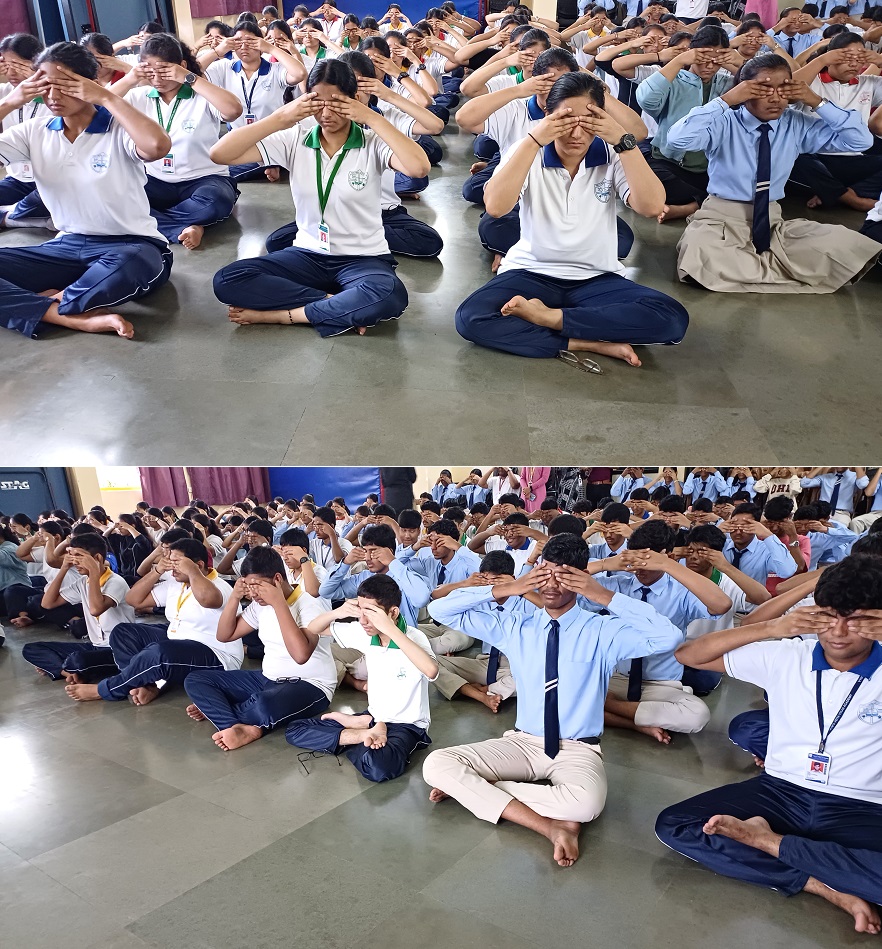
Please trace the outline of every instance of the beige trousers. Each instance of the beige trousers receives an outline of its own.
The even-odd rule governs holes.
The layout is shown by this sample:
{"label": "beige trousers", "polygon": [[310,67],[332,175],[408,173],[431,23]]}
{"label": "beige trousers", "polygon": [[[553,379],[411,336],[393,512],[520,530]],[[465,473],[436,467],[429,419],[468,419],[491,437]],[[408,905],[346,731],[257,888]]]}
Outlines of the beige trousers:
{"label": "beige trousers", "polygon": [[[669,731],[681,733],[698,733],[707,725],[710,718],[710,712],[706,704],[699,698],[684,690],[680,681],[643,681],[642,694],[635,717],[635,724],[639,726],[661,727]],[[627,700],[628,677],[617,673],[610,680],[609,695],[620,700]]]}
{"label": "beige trousers", "polygon": [[866,530],[882,516],[882,511],[877,511],[858,516],[851,520],[848,526],[850,530],[858,534],[862,533]]}
{"label": "beige trousers", "polygon": [[432,649],[436,656],[459,652],[472,647],[474,639],[461,632],[443,624],[436,625],[426,613],[426,619],[420,621],[418,627],[428,638]]}
{"label": "beige trousers", "polygon": [[[496,823],[511,800],[519,800],[541,816],[554,819],[587,822],[597,818],[605,805],[607,785],[600,747],[571,740],[561,740],[559,754],[552,760],[544,754],[544,738],[513,730],[505,733],[502,738],[437,750],[431,753],[424,762],[423,777],[427,783],[451,796],[480,819]],[[551,786],[531,782],[550,780]]]}
{"label": "beige trousers", "polygon": [[347,671],[355,678],[366,681],[368,677],[364,655],[357,649],[340,647],[336,642],[331,642],[331,649],[337,673],[337,684],[340,685]]}
{"label": "beige trousers", "polygon": [[[437,655],[436,660],[439,666],[439,674],[434,684],[440,693],[449,700],[467,683],[486,685],[489,663],[489,656],[485,655],[473,658],[455,656]],[[499,664],[496,682],[490,685],[488,692],[499,696],[504,700],[516,695],[516,685],[507,658],[501,654]]]}

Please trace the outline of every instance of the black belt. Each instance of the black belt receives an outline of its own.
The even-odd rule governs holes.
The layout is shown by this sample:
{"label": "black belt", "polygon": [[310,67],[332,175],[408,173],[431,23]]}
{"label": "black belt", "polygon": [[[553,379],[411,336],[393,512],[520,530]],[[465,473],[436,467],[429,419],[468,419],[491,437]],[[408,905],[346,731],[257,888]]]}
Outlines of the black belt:
{"label": "black belt", "polygon": [[[598,736],[593,736],[589,737],[580,737],[582,738],[571,739],[579,742],[591,745],[599,745],[601,742],[601,738]],[[514,728],[515,732],[524,733],[520,728]]]}

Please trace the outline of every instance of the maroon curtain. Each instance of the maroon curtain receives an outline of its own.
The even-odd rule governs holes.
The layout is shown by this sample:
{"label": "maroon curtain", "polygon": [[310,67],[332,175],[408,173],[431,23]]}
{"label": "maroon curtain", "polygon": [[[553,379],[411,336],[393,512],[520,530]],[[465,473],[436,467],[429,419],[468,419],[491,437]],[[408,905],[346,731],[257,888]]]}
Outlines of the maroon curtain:
{"label": "maroon curtain", "polygon": [[[259,14],[265,4],[262,0],[191,0],[190,5],[192,18],[200,18],[237,15],[246,9]],[[276,5],[281,9],[280,5]]]}
{"label": "maroon curtain", "polygon": [[242,500],[248,495],[256,495],[261,502],[271,499],[268,470],[262,467],[195,467],[187,469],[194,496],[211,504],[220,504],[231,503]]}
{"label": "maroon curtain", "polygon": [[189,500],[187,487],[183,467],[141,467],[139,470],[143,496],[145,501],[152,506],[161,507],[168,505],[175,506],[185,506]]}
{"label": "maroon curtain", "polygon": [[31,33],[32,29],[28,9],[27,0],[4,0],[3,23],[3,34],[10,34],[18,32]]}

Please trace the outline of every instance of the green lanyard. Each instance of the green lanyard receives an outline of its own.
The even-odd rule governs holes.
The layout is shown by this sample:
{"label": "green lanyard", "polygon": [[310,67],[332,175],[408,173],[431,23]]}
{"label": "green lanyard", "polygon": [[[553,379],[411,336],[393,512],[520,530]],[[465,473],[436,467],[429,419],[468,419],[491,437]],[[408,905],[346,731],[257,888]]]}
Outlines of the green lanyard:
{"label": "green lanyard", "polygon": [[321,223],[324,224],[324,213],[327,206],[332,186],[346,153],[345,149],[341,148],[340,154],[337,158],[327,182],[327,187],[323,189],[322,180],[321,148],[315,149],[316,163],[316,174],[317,186],[321,219]]}
{"label": "green lanyard", "polygon": [[167,124],[163,126],[163,122],[160,103],[161,97],[157,95],[156,104],[157,118],[159,125],[163,127],[166,133],[170,132],[171,126],[174,118],[182,99],[180,96],[176,96],[175,102],[168,120]]}

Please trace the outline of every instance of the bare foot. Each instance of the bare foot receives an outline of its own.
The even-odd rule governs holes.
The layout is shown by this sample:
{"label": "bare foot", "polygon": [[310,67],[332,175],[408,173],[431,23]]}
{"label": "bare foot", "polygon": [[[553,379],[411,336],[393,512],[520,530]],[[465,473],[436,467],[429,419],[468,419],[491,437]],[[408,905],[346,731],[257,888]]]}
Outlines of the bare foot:
{"label": "bare foot", "polygon": [[266,177],[269,182],[274,183],[280,180],[280,169],[277,167],[267,167],[264,172]]}
{"label": "bare foot", "polygon": [[635,726],[635,730],[656,739],[660,743],[668,745],[672,742],[672,736],[664,729],[659,727],[649,726]]}
{"label": "bare foot", "polygon": [[74,684],[65,686],[65,691],[70,697],[76,701],[94,701],[100,699],[97,686],[92,684]]}
{"label": "bare foot", "polygon": [[36,666],[36,670],[40,676],[49,677],[50,677],[50,675],[47,671],[42,669]]}
{"label": "bare foot", "polygon": [[305,317],[299,320],[297,310],[257,310],[229,306],[229,320],[240,325],[265,324],[277,324],[308,323]]}
{"label": "bare foot", "polygon": [[759,845],[765,842],[769,834],[774,836],[770,826],[766,820],[760,817],[755,817],[743,820],[727,815],[716,815],[706,822],[703,829],[706,835],[721,835],[740,842],[755,849],[764,849]]}
{"label": "bare foot", "polygon": [[369,714],[353,715],[340,712],[327,712],[320,716],[321,720],[328,720],[335,721],[347,728],[366,728],[370,725],[371,717]]}
{"label": "bare foot", "polygon": [[764,760],[758,756],[754,755],[754,759],[755,765],[759,768],[764,769]]}
{"label": "bare foot", "polygon": [[553,859],[562,867],[570,867],[575,863],[579,855],[578,837],[581,827],[579,822],[554,820],[548,838],[554,845]]}
{"label": "bare foot", "polygon": [[549,308],[538,298],[527,299],[522,296],[515,296],[501,308],[502,315],[509,315],[518,317],[534,324],[558,330],[562,329],[563,315],[561,310],[553,310]]}
{"label": "bare foot", "polygon": [[61,670],[61,674],[64,678],[66,683],[71,685],[76,684],[81,684],[82,680],[77,673],[69,672],[65,670]]}
{"label": "bare foot", "polygon": [[159,696],[160,690],[156,685],[150,684],[130,690],[129,695],[134,705],[141,706],[148,704],[154,700]]}
{"label": "bare foot", "polygon": [[367,330],[367,328],[366,327],[362,327],[358,326],[360,327],[355,327],[356,331],[357,331],[358,335],[362,336],[366,334]]}
{"label": "bare foot", "polygon": [[207,718],[195,704],[191,704],[186,707],[186,712],[189,717],[195,721],[203,721]]}
{"label": "bare foot", "polygon": [[28,616],[18,616],[10,620],[10,624],[17,629],[23,629],[29,626],[33,625],[34,621]]}
{"label": "bare foot", "polygon": [[638,368],[643,364],[632,347],[629,343],[576,340],[571,340],[571,351],[583,352],[585,351],[607,356],[625,361],[628,365]]}
{"label": "bare foot", "polygon": [[342,683],[352,688],[362,692],[367,692],[367,687],[368,685],[367,680],[359,679],[352,675],[352,674],[348,672],[344,674]]}
{"label": "bare foot", "polygon": [[87,315],[78,319],[76,328],[83,332],[94,333],[114,332],[121,337],[129,339],[134,338],[134,325],[118,314],[106,314],[104,315]]}
{"label": "bare foot", "polygon": [[868,902],[858,897],[833,890],[814,878],[810,878],[803,891],[819,896],[845,911],[854,918],[855,926],[855,931],[871,934],[879,934],[882,927],[878,910]]}
{"label": "bare foot", "polygon": [[494,713],[497,713],[502,701],[502,697],[496,694],[487,692],[482,698],[478,699]]}
{"label": "bare foot", "polygon": [[200,225],[192,225],[185,228],[178,237],[179,242],[185,247],[190,250],[197,249],[200,245],[204,235],[204,227]]}
{"label": "bare foot", "polygon": [[480,160],[472,164],[469,171],[470,175],[473,175],[483,170],[488,166],[488,162]]}
{"label": "bare foot", "polygon": [[699,208],[698,202],[693,202],[683,205],[666,205],[662,213],[657,217],[658,223],[664,223],[668,221],[684,219],[697,211]]}
{"label": "bare foot", "polygon": [[505,256],[497,253],[494,257],[493,261],[491,265],[491,272],[495,274],[498,270],[504,257]]}
{"label": "bare foot", "polygon": [[237,724],[229,728],[217,732],[211,737],[216,745],[224,751],[234,750],[261,738],[263,734],[262,730],[259,726],[243,724]]}
{"label": "bare foot", "polygon": [[822,206],[822,200],[816,194],[810,198],[806,204],[806,208],[814,209]]}
{"label": "bare foot", "polygon": [[449,798],[451,796],[437,788],[433,788],[430,792],[429,799],[431,803],[439,803]]}
{"label": "bare foot", "polygon": [[420,201],[420,194],[416,192],[395,192],[400,199],[405,200]]}
{"label": "bare foot", "polygon": [[384,747],[387,743],[387,729],[386,724],[382,722],[378,722],[366,731],[363,742],[366,747],[376,750]]}

